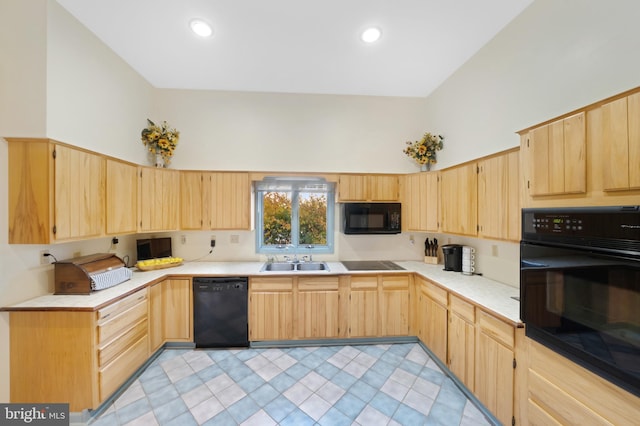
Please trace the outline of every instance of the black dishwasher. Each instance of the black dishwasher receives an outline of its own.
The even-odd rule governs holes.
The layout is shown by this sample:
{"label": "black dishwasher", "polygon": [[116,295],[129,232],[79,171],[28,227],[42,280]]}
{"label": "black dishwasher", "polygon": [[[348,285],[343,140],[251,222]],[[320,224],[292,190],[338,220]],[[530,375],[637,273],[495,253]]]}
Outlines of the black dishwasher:
{"label": "black dishwasher", "polygon": [[228,347],[249,347],[248,334],[248,277],[194,277],[193,282],[194,324],[194,340],[197,348]]}

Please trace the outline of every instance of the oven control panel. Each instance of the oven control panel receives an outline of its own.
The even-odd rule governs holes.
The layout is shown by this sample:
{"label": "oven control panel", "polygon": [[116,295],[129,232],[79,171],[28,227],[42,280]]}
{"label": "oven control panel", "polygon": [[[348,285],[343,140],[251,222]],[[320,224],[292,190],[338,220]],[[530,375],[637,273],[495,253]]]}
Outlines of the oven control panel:
{"label": "oven control panel", "polygon": [[574,238],[587,239],[594,238],[610,240],[640,240],[640,206],[631,206],[629,207],[591,207],[558,209],[560,208],[530,208],[522,210],[522,223],[523,241],[534,236],[537,241],[541,238]]}

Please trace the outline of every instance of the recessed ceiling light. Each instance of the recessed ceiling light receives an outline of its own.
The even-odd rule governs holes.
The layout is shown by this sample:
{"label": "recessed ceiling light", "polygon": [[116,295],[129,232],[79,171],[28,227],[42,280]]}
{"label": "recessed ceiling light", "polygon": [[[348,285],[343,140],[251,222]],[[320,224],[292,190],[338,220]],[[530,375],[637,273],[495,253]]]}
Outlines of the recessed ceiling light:
{"label": "recessed ceiling light", "polygon": [[190,27],[193,32],[197,35],[204,38],[212,36],[213,31],[210,25],[204,21],[199,19],[195,19],[190,21]]}
{"label": "recessed ceiling light", "polygon": [[380,29],[376,27],[371,27],[362,32],[361,37],[363,41],[368,43],[372,43],[380,39],[382,33]]}

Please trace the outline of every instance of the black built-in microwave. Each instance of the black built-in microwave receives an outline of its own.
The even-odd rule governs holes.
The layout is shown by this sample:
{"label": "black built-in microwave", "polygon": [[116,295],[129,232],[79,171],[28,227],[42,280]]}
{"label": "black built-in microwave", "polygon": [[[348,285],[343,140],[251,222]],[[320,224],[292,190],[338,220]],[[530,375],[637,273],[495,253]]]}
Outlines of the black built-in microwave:
{"label": "black built-in microwave", "polygon": [[401,231],[401,203],[345,203],[343,211],[343,230],[344,234],[399,234]]}

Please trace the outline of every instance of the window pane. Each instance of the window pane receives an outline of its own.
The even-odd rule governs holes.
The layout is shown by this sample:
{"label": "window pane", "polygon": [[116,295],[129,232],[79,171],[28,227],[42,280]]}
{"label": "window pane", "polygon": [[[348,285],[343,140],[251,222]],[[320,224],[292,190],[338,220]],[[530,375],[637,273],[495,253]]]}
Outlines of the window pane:
{"label": "window pane", "polygon": [[311,193],[305,192],[299,192],[299,236],[298,240],[300,245],[327,245],[327,198],[326,194]]}
{"label": "window pane", "polygon": [[291,228],[292,206],[290,195],[288,192],[264,192],[263,205],[264,210],[263,219],[264,241],[264,245],[274,245],[289,244],[292,242],[291,235]]}

